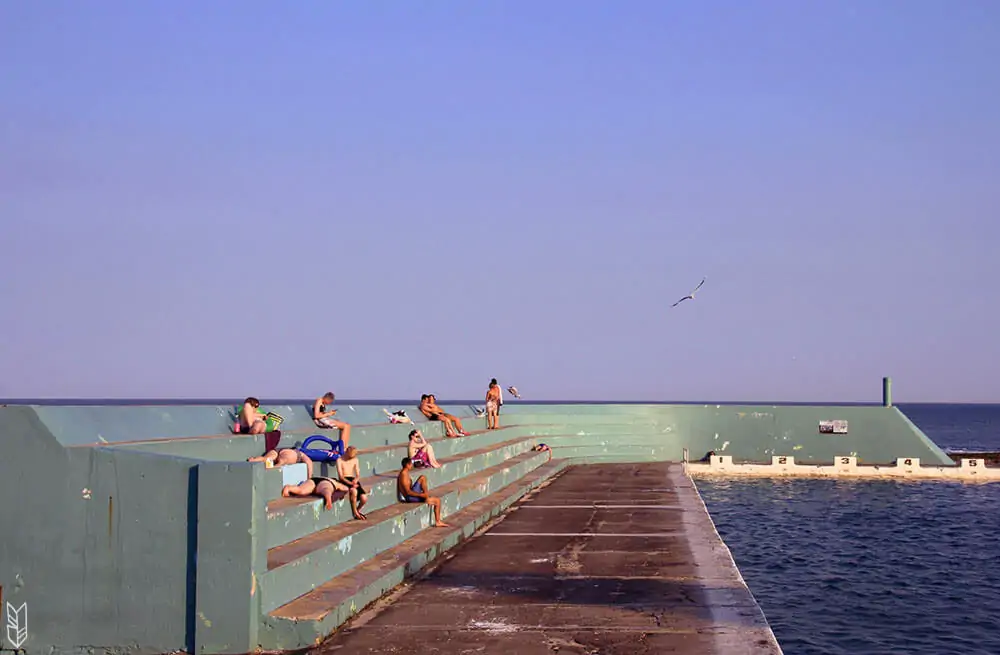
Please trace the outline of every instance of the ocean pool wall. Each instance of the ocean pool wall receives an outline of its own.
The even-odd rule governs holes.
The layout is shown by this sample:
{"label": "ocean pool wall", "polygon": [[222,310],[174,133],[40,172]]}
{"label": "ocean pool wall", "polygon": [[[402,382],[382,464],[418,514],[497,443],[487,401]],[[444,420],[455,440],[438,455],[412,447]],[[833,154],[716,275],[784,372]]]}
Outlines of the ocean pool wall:
{"label": "ocean pool wall", "polygon": [[[27,652],[43,654],[109,652],[164,653],[179,650],[197,651],[196,637],[209,620],[219,633],[252,640],[256,618],[252,577],[238,580],[252,592],[236,589],[213,595],[213,585],[234,579],[224,573],[258,557],[253,524],[244,525],[255,497],[230,494],[226,476],[255,475],[245,456],[262,449],[261,437],[230,434],[233,406],[10,406],[0,407],[0,437],[9,455],[0,460],[0,494],[4,501],[4,528],[0,533],[0,588],[5,602],[26,603],[28,620]],[[715,405],[534,405],[508,400],[500,417],[503,425],[517,425],[553,445],[554,455],[580,462],[679,460],[686,448],[694,460],[710,450],[733,456],[735,461],[769,462],[772,455],[793,455],[798,462],[822,462],[853,453],[866,463],[892,463],[899,457],[919,457],[924,464],[955,464],[894,406]],[[388,426],[382,406],[340,406],[340,417],[355,424],[351,441],[364,449],[404,441],[411,425]],[[281,429],[291,441],[315,431],[305,405],[263,406],[286,417]],[[202,559],[199,571],[199,539],[234,545],[233,560]],[[465,420],[467,429],[481,429],[485,423],[466,405],[447,408]],[[847,434],[820,433],[820,421],[847,421]],[[207,523],[223,525],[230,514],[243,527],[235,532],[213,531]],[[440,436],[442,424],[419,422],[429,436]],[[419,416],[414,407],[385,406],[386,410],[406,409],[410,416]],[[198,490],[201,477],[212,489]]]}

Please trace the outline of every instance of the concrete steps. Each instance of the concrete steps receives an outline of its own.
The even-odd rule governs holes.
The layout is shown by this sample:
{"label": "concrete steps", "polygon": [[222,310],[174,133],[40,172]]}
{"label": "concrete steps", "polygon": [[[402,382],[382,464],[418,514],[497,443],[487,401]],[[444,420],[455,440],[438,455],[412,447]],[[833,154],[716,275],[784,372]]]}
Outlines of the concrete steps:
{"label": "concrete steps", "polygon": [[[270,549],[267,556],[267,571],[259,577],[261,612],[267,613],[314,589],[319,585],[429,527],[431,510],[425,504],[402,504],[395,498],[395,476],[391,479],[392,495],[383,492],[382,509],[366,510],[369,521],[350,521],[310,534],[302,539]],[[496,489],[522,476],[548,460],[547,454],[530,452],[530,444],[522,442],[525,448],[515,456],[508,457],[510,444],[476,456],[468,463],[478,472],[461,475],[443,473],[442,478],[453,477],[452,481],[435,483],[426,472],[432,495],[442,497],[443,515],[456,511]],[[495,452],[499,463],[492,464],[485,456]]]}
{"label": "concrete steps", "polygon": [[[280,488],[267,504],[266,519],[266,546],[269,550],[300,539],[345,522],[353,521],[349,504],[342,493],[335,494],[333,506],[330,510],[323,509],[323,501],[320,497],[298,498],[280,498]],[[521,437],[495,443],[490,443],[480,448],[459,453],[450,457],[437,457],[442,466],[438,469],[424,468],[414,470],[425,476],[432,488],[448,483],[469,474],[497,464],[530,450],[534,443],[530,437]],[[362,486],[369,492],[369,501],[365,508],[365,514],[396,504],[396,476],[399,470],[399,462],[405,452],[395,462],[395,468],[383,470],[376,475],[362,477]],[[495,437],[499,431],[488,436]],[[273,488],[273,483],[269,482],[269,488]]]}
{"label": "concrete steps", "polygon": [[[440,437],[434,438],[426,437],[431,444],[438,460],[444,464],[444,460],[460,454],[525,435],[526,430],[519,428],[509,428],[493,431],[484,430],[470,433],[467,437],[451,438]],[[359,463],[361,475],[366,478],[370,476],[398,470],[401,459],[408,455],[408,443],[405,433],[401,441],[388,446],[381,446],[369,449],[359,449]],[[275,473],[267,476],[268,488],[263,492],[270,501],[269,510],[302,503],[319,503],[319,499],[292,499],[278,500],[277,504],[273,504],[273,499],[279,499],[282,486],[282,477],[279,469],[271,469]],[[313,476],[323,476],[336,477],[336,464],[313,462]],[[283,438],[281,447],[288,447],[285,442]]]}
{"label": "concrete steps", "polygon": [[490,519],[498,515],[523,495],[557,474],[566,466],[566,462],[548,461],[548,454],[527,452],[499,467],[470,476],[431,492],[443,496],[445,519],[452,527],[437,529],[423,529],[429,522],[430,509],[423,505],[398,505],[369,515],[369,521],[394,524],[402,517],[405,531],[391,548],[376,550],[371,557],[294,600],[265,613],[264,621],[258,634],[261,647],[266,650],[284,650],[306,648],[316,645],[358,612],[418,572],[443,553],[469,537]]}

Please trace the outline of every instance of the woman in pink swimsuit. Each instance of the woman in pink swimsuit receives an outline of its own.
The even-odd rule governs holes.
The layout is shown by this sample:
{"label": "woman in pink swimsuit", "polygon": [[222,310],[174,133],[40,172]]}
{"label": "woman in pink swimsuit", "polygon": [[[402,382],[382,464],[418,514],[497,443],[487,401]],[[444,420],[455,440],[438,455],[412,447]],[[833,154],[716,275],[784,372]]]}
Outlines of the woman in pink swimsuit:
{"label": "woman in pink swimsuit", "polygon": [[415,467],[423,467],[440,468],[441,464],[436,459],[434,455],[432,446],[425,440],[421,432],[415,429],[410,432],[409,436],[408,455]]}

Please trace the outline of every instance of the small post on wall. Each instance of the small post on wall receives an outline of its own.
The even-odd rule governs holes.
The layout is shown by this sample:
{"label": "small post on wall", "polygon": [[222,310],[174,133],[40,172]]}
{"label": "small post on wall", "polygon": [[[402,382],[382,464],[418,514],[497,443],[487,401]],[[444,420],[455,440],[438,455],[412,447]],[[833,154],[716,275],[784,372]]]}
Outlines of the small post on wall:
{"label": "small post on wall", "polygon": [[891,386],[891,377],[883,377],[882,402],[883,406],[888,407],[892,407]]}

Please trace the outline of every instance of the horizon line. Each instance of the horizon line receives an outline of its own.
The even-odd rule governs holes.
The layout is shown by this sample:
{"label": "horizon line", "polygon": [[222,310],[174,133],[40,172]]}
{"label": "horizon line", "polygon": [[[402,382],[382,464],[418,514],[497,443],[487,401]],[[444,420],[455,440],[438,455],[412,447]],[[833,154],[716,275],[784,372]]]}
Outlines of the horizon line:
{"label": "horizon line", "polygon": [[[816,400],[802,401],[780,400],[687,400],[557,399],[540,398],[529,400],[505,400],[504,405],[559,404],[597,404],[706,405],[869,405],[882,406],[882,401],[822,401]],[[0,398],[0,405],[65,405],[134,404],[167,405],[177,404],[220,405],[237,404],[242,400],[211,397],[164,397],[154,398],[132,397],[26,397],[22,398]],[[337,399],[334,405],[417,405],[419,401],[407,399],[372,398]],[[894,401],[892,405],[998,405],[999,401],[940,401],[915,400],[911,401]],[[262,404],[312,403],[314,398],[276,398],[272,399],[261,397]],[[482,403],[482,399],[441,399],[440,404],[471,405]]]}

